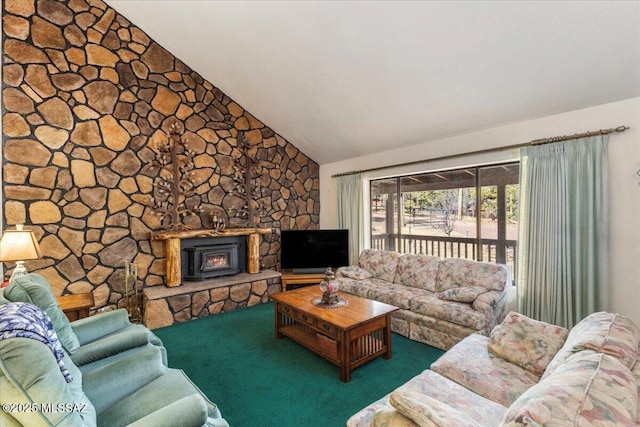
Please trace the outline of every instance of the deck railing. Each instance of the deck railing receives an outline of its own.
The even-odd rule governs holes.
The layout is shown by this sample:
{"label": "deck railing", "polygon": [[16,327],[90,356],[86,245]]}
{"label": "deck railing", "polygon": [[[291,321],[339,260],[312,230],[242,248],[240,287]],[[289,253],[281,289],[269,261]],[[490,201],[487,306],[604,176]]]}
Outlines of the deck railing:
{"label": "deck railing", "polygon": [[396,248],[397,234],[379,234],[372,236],[371,245],[373,249],[398,251],[402,253],[425,254],[444,258],[451,257],[464,258],[492,262],[502,263],[510,266],[514,283],[517,276],[517,261],[516,256],[517,240],[505,240],[501,242],[496,239],[481,239],[479,251],[477,239],[462,237],[430,236],[405,234],[401,235],[398,248]]}

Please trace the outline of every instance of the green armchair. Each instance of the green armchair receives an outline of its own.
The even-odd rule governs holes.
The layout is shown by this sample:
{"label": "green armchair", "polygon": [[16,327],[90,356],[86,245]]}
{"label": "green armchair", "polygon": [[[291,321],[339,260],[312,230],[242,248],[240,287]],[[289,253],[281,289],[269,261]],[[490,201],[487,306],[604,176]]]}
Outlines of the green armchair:
{"label": "green armchair", "polygon": [[125,308],[70,322],[60,308],[49,284],[44,277],[33,272],[17,279],[4,289],[4,299],[13,302],[25,302],[34,304],[43,309],[49,316],[55,328],[62,345],[76,365],[84,372],[94,369],[110,361],[125,357],[148,346],[155,346],[160,349],[163,362],[167,366],[167,355],[160,339],[144,326],[130,323]]}
{"label": "green armchair", "polygon": [[220,412],[184,374],[181,370],[167,368],[162,362],[160,348],[149,345],[129,357],[111,361],[83,375],[67,354],[63,360],[73,379],[67,383],[53,354],[45,344],[28,338],[8,338],[0,341],[0,400],[3,410],[0,414],[0,426],[49,426],[54,425],[63,427],[98,426],[142,426],[229,427]]}
{"label": "green armchair", "polygon": [[33,339],[16,337],[0,340],[0,401],[3,409],[0,413],[0,426],[142,426],[229,427],[220,412],[181,370],[168,368],[166,351],[158,337],[142,325],[131,324],[124,309],[112,311],[72,322],[68,320],[58,305],[49,285],[43,277],[36,274],[30,274],[16,280],[5,289],[0,289],[0,305],[21,302],[34,304],[47,313],[65,352],[63,362],[74,380],[67,383],[53,354],[46,345]]}

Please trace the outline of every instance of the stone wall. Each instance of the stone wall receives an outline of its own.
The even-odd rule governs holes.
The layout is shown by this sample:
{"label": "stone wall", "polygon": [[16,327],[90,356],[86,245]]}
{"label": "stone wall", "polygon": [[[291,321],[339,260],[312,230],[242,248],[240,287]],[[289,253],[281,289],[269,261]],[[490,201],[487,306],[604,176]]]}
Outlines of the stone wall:
{"label": "stone wall", "polygon": [[[203,205],[205,213],[189,221],[193,228],[210,227],[207,211],[227,212],[240,202],[234,194],[234,159],[242,155],[238,145],[239,134],[245,136],[251,156],[260,162],[261,199],[269,212],[257,226],[284,229],[318,228],[319,218],[319,165],[154,41],[149,36],[100,0],[16,0],[3,2],[3,218],[5,227],[22,222],[36,231],[44,255],[42,259],[25,263],[28,269],[46,276],[57,294],[94,292],[97,307],[122,304],[124,261],[135,262],[144,287],[163,286],[164,244],[149,240],[149,232],[161,229],[160,219],[150,207],[157,170],[151,167],[154,145],[166,140],[171,123],[178,122],[194,155],[196,189],[193,201]],[[263,237],[260,248],[262,264],[267,268],[278,268],[279,233]],[[243,226],[241,220],[230,217],[228,227]]]}

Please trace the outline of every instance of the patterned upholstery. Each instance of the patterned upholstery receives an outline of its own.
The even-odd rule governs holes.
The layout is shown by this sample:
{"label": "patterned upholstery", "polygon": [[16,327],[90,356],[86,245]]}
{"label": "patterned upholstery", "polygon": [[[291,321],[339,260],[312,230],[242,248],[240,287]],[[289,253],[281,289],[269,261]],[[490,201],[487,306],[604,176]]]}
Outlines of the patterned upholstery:
{"label": "patterned upholstery", "polygon": [[489,291],[485,288],[480,286],[465,286],[463,287],[451,288],[441,292],[438,294],[438,298],[444,300],[469,303],[474,301],[478,296]]}
{"label": "patterned upholstery", "polygon": [[398,263],[396,274],[394,282],[404,285],[424,289],[433,292],[435,292],[439,266],[440,262],[440,258],[434,256],[414,254],[404,254],[400,259]]}
{"label": "patterned upholstery", "polygon": [[418,314],[404,310],[405,314],[410,320],[409,338],[422,343],[427,343],[432,346],[442,349],[449,349],[466,337],[477,332],[476,330],[447,321],[428,316]]}
{"label": "patterned upholstery", "polygon": [[404,286],[390,286],[389,282],[372,279],[368,290],[366,294],[367,298],[372,299],[396,306],[403,309],[410,309],[410,302],[414,300],[417,295],[421,295],[427,292],[417,288],[412,288]]}
{"label": "patterned upholstery", "polygon": [[428,315],[460,325],[468,327],[478,331],[482,331],[485,325],[485,318],[482,313],[473,309],[470,304],[456,302],[438,299],[437,294],[432,294],[416,297],[411,300],[410,309],[415,313]]}
{"label": "patterned upholstery", "polygon": [[373,277],[389,282],[393,282],[395,277],[398,261],[401,256],[398,252],[382,251],[369,249],[364,251],[360,254],[359,261],[359,266],[371,273]]}
{"label": "patterned upholstery", "polygon": [[550,375],[528,390],[510,407],[503,422],[505,426],[565,425],[590,427],[601,426],[632,426],[636,420],[638,398],[636,382],[630,370],[616,358],[607,354],[586,350],[575,354],[568,359]]}
{"label": "patterned upholstery", "polygon": [[[468,336],[454,346],[423,372],[387,395],[353,415],[347,422],[347,427],[469,426],[503,427],[580,426],[591,427],[640,426],[640,364],[637,360],[640,350],[636,334],[638,327],[631,320],[617,314],[601,312],[588,316],[567,334],[566,329],[527,318],[512,312],[503,324],[495,330],[493,340],[504,340],[506,359],[490,351],[490,337],[474,334]],[[539,373],[554,351],[556,355],[541,377],[530,370]],[[404,318],[412,325],[417,314],[403,310]],[[449,323],[449,333],[454,334],[461,326]],[[632,368],[628,367],[629,360],[636,360]],[[439,334],[435,329],[428,329],[429,333]],[[437,339],[447,339],[444,334]]]}
{"label": "patterned upholstery", "polygon": [[[393,252],[368,249],[361,252],[358,265],[339,268],[336,274],[341,291],[393,305],[402,309],[392,314],[392,330],[410,338],[446,350],[471,333],[487,335],[505,316],[507,293],[505,269],[498,265],[465,260],[447,259],[418,254],[401,254]],[[442,299],[438,298],[443,289],[449,297]]]}
{"label": "patterned upholstery", "polygon": [[356,280],[361,280],[371,278],[372,274],[368,271],[359,266],[346,266],[338,268],[336,272],[336,278],[344,277]]}
{"label": "patterned upholstery", "polygon": [[[434,400],[445,402],[456,410],[462,411],[473,421],[481,425],[498,425],[505,413],[506,408],[481,396],[430,370],[426,370],[398,388],[395,392],[414,392],[422,394]],[[393,410],[394,408],[390,402],[391,393],[365,408],[350,418],[347,422],[347,427],[368,427],[374,414],[382,410]]]}
{"label": "patterned upholstery", "polygon": [[550,361],[563,345],[568,334],[568,330],[562,327],[535,320],[515,312],[511,312],[501,324],[495,327],[491,334],[488,344],[489,352],[521,367],[538,376],[542,375]]}
{"label": "patterned upholstery", "polygon": [[436,290],[439,292],[456,287],[467,286],[481,286],[491,290],[503,291],[507,278],[507,270],[498,264],[484,263],[466,259],[458,258],[444,258],[440,263],[437,279]]}
{"label": "patterned upholstery", "polygon": [[552,373],[554,369],[574,354],[586,349],[607,353],[619,359],[630,370],[636,362],[640,337],[640,329],[629,319],[616,313],[598,312],[586,317],[572,328],[564,346],[556,355],[550,363],[543,377]]}
{"label": "patterned upholstery", "polygon": [[475,334],[469,336],[457,344],[430,366],[432,370],[451,380],[484,397],[505,406],[510,406],[523,393],[539,381],[539,377],[520,367],[490,353],[487,345],[490,338]]}

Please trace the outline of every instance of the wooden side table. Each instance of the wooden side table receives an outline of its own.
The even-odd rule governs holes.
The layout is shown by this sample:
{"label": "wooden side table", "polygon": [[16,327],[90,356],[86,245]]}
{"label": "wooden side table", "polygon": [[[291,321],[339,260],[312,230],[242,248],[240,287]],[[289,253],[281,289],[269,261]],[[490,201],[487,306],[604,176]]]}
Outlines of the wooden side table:
{"label": "wooden side table", "polygon": [[282,288],[282,292],[286,292],[289,285],[308,285],[319,284],[324,278],[324,273],[312,274],[294,274],[289,271],[283,271],[281,276]]}
{"label": "wooden side table", "polygon": [[75,294],[65,295],[57,297],[57,301],[63,311],[70,321],[74,321],[89,316],[89,309],[94,306],[94,298],[92,293],[84,293],[82,294]]}

